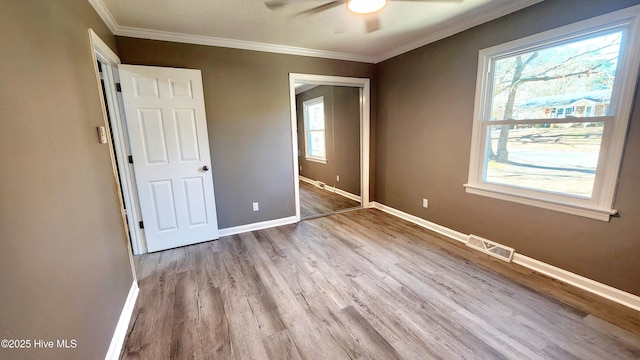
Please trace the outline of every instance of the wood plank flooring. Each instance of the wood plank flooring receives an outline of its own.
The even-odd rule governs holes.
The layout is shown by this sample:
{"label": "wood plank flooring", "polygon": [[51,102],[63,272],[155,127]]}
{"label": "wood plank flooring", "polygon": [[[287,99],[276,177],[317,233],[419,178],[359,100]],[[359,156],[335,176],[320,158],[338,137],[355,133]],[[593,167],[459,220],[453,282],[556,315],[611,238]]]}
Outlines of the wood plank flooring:
{"label": "wood plank flooring", "polygon": [[300,181],[300,197],[301,217],[306,218],[348,209],[359,207],[361,203],[317,187],[303,181]]}
{"label": "wood plank flooring", "polygon": [[121,359],[622,359],[640,359],[640,317],[638,313],[512,264],[507,264],[438,236],[424,229],[376,210],[368,209],[342,213],[286,226],[226,237],[211,242],[135,257],[140,292],[122,353]]}

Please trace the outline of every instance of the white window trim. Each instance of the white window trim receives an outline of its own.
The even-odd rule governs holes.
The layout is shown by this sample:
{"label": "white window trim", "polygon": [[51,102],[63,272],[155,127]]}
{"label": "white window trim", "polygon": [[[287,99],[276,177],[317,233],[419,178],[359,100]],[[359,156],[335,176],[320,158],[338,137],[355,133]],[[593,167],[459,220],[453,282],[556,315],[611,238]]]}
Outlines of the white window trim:
{"label": "white window trim", "polygon": [[[464,185],[467,193],[485,196],[604,221],[609,221],[611,215],[615,215],[618,211],[613,208],[616,187],[620,170],[628,126],[631,114],[640,64],[640,4],[631,7],[510,42],[481,50],[479,56],[476,90],[468,183]],[[593,32],[621,25],[628,25],[627,41],[623,46],[618,66],[620,72],[616,79],[617,83],[613,93],[611,107],[615,112],[615,116],[606,121],[592,197],[587,199],[487,183],[482,180],[484,161],[484,149],[486,134],[483,121],[485,114],[488,95],[489,71],[491,59],[498,54],[504,56],[511,52],[520,52],[528,47],[532,48],[562,39],[581,36]],[[546,122],[571,121],[571,119],[545,119]]]}
{"label": "white window trim", "polygon": [[[305,144],[305,159],[309,161],[318,162],[318,163],[327,164],[326,156],[324,157],[309,155],[308,132],[319,131],[319,130],[308,130],[307,108],[314,105],[319,104],[324,104],[324,96],[314,98],[310,99],[303,102],[303,121]],[[322,132],[325,139],[325,155],[326,153],[326,121],[324,121],[324,126]]]}

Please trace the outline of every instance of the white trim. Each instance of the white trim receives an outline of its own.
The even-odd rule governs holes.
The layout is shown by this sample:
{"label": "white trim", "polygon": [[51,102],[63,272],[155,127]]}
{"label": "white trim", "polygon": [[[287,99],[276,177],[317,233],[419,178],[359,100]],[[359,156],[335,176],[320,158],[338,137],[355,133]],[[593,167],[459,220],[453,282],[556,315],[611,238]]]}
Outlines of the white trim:
{"label": "white trim", "polygon": [[326,159],[318,157],[310,156],[306,156],[305,154],[305,160],[313,162],[315,162],[323,164],[327,164],[327,163]]}
{"label": "white trim", "polygon": [[299,180],[300,180],[307,183],[312,185],[317,186],[319,187],[318,182],[314,180],[312,180],[308,178],[301,175],[299,175]]}
{"label": "white trim", "polygon": [[321,189],[323,189],[329,192],[332,192],[339,195],[358,202],[361,202],[361,196],[356,195],[333,186],[325,185],[324,187],[320,186],[319,182],[305,177],[299,174],[299,180],[315,186]]}
{"label": "white trim", "polygon": [[522,1],[516,4],[509,3],[495,9],[489,13],[481,15],[469,15],[438,31],[432,32],[427,36],[378,55],[367,55],[321,50],[307,48],[257,42],[216,37],[155,30],[123,26],[119,25],[102,0],[87,0],[93,7],[114,35],[156,40],[248,50],[284,54],[352,61],[376,64],[388,59],[469,29],[473,27],[493,20],[543,1],[544,0],[532,0]]}
{"label": "white trim", "polygon": [[234,227],[219,229],[218,233],[220,237],[233,235],[248,232],[269,228],[286,225],[298,222],[300,220],[295,216],[288,217],[272,220],[265,221],[249,224]]}
{"label": "white trim", "polygon": [[334,192],[339,195],[345,197],[354,201],[361,202],[361,196],[356,195],[352,193],[345,191],[336,187],[334,187]]}
{"label": "white trim", "polygon": [[[624,291],[568,271],[515,252],[513,256],[512,262],[532,270],[599,296],[633,309],[640,311],[640,297]],[[433,223],[418,217],[376,202],[372,202],[370,207],[374,208],[408,221],[466,244],[469,235],[467,235],[440,225]]]}
{"label": "white trim", "polygon": [[147,29],[119,26],[113,34],[121,36],[184,43],[200,45],[204,45],[228,48],[283,54],[304,56],[369,63],[375,63],[376,58],[371,56],[338,52],[283,45],[265,43],[208,36],[196,35]]}
{"label": "white trim", "polygon": [[370,165],[370,122],[371,90],[370,79],[364,78],[347,77],[309,74],[289,73],[290,99],[290,107],[293,168],[294,175],[293,180],[296,216],[298,222],[300,218],[299,173],[297,121],[295,84],[299,83],[355,87],[360,88],[360,138],[361,150],[360,154],[361,174],[361,206],[365,208],[369,207],[369,201],[370,181],[369,177]]}
{"label": "white trim", "polygon": [[[123,202],[127,210],[125,214],[132,251],[136,255],[146,253],[147,249],[143,231],[137,225],[141,218],[132,167],[128,162],[128,142],[125,130],[124,117],[121,112],[122,106],[114,87],[117,80],[117,65],[122,63],[119,58],[93,30],[89,29],[91,46],[93,50],[94,64],[98,84],[101,84],[96,62],[99,61],[105,65],[103,71],[105,91],[104,95],[101,85],[98,89],[103,110],[104,120],[105,125],[113,136],[113,143],[114,155],[118,162],[112,165],[118,168],[120,176],[119,180],[121,185]],[[107,110],[111,120],[111,128],[107,119]],[[108,110],[104,105],[105,98],[108,104]]]}
{"label": "white trim", "polygon": [[382,211],[418,225],[462,243],[466,243],[468,239],[468,235],[434,223],[413,215],[401,211],[377,202],[373,202],[371,207]]}
{"label": "white trim", "polygon": [[103,21],[113,34],[115,34],[119,27],[115,19],[110,12],[107,7],[102,0],[87,0],[93,7],[97,13]]}
{"label": "white trim", "polygon": [[376,57],[375,63],[379,63],[386,60],[426,45],[443,39],[490,21],[494,20],[538,3],[544,0],[530,0],[514,4],[508,3],[504,6],[498,8],[489,13],[478,16],[472,16],[466,19],[462,19],[454,24],[444,28],[438,31],[432,32],[427,36],[400,46],[392,50],[386,52]]}
{"label": "white trim", "polygon": [[118,360],[126,337],[129,324],[135,307],[136,301],[139,291],[138,285],[134,279],[124,305],[117,324],[108,350],[105,356],[105,360]]}
{"label": "white trim", "polygon": [[640,297],[599,282],[590,279],[565,270],[518,253],[514,253],[513,262],[517,264],[566,283],[607,299],[623,305],[638,311],[640,311]]}
{"label": "white trim", "polygon": [[89,29],[90,39],[93,50],[106,61],[110,63],[118,64],[121,62],[119,58],[107,44],[91,29]]}
{"label": "white trim", "polygon": [[[620,10],[498,45],[480,50],[479,54],[470,155],[468,183],[464,185],[467,193],[474,194],[594,219],[602,221],[609,221],[611,216],[618,212],[613,208],[628,126],[631,114],[640,59],[640,4]],[[621,27],[626,27],[624,41],[621,45],[612,99],[611,108],[615,110],[615,115],[601,118],[605,125],[591,198],[581,198],[565,194],[551,193],[535,189],[488,183],[484,181],[487,131],[489,126],[507,124],[512,121],[488,121],[491,100],[492,76],[490,72],[494,59],[510,56],[561,43],[565,43]],[[538,123],[542,120],[535,120],[520,121],[527,123]]]}
{"label": "white trim", "polygon": [[477,195],[528,205],[565,213],[594,219],[602,221],[609,222],[611,216],[617,214],[617,210],[598,207],[587,204],[583,205],[575,205],[567,203],[558,203],[540,199],[532,198],[524,196],[520,196],[515,193],[508,193],[467,184],[464,185],[467,193]]}
{"label": "white trim", "polygon": [[[112,132],[107,116],[107,109],[104,101],[105,97],[102,89],[100,76],[97,64],[98,60],[110,66],[115,66],[120,61],[116,54],[107,46],[91,28],[88,29],[91,53],[99,99],[103,116],[103,124],[114,136],[114,138],[118,138],[119,132]],[[127,222],[132,215],[133,211],[125,211],[125,200],[129,203],[126,205],[131,209],[131,201],[137,204],[137,197],[132,197],[128,191],[122,192],[120,186],[117,186],[117,191],[121,196],[118,197],[123,215],[122,220],[124,234],[127,240],[127,244],[130,266],[135,281],[136,277],[135,267],[133,262],[132,251],[131,236]],[[121,107],[115,105],[117,102],[113,93],[113,88],[105,80],[105,88],[112,91],[107,94],[107,100],[114,111],[112,119],[115,125],[121,121],[120,112],[114,110]],[[111,137],[108,137],[109,150],[114,179],[117,185],[119,183],[118,168],[116,161],[119,155],[115,150],[117,144],[112,144]],[[123,185],[122,188],[126,188],[132,186],[131,178],[128,178],[129,183]],[[110,69],[105,69],[106,73],[109,78],[113,74]]]}

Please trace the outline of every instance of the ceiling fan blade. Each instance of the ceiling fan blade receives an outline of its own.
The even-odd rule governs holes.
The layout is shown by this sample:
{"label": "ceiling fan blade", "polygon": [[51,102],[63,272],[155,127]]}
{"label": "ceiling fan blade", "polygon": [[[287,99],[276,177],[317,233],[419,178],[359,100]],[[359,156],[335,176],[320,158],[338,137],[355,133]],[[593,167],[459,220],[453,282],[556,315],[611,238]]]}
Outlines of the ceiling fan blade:
{"label": "ceiling fan blade", "polygon": [[374,32],[380,29],[380,23],[379,19],[377,15],[371,15],[366,17],[365,21],[366,31],[368,33]]}
{"label": "ceiling fan blade", "polygon": [[318,13],[338,6],[344,5],[346,2],[346,0],[335,0],[313,8],[298,13],[298,15],[309,15]]}
{"label": "ceiling fan blade", "polygon": [[276,10],[281,8],[285,6],[286,5],[286,1],[282,0],[268,0],[264,2],[265,6],[270,10]]}

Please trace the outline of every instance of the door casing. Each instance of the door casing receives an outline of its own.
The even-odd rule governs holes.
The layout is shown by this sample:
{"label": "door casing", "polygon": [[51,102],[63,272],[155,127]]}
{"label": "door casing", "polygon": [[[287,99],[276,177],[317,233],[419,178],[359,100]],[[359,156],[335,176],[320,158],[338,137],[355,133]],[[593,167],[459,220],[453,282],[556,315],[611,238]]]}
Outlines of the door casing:
{"label": "door casing", "polygon": [[[113,161],[114,173],[116,181],[120,181],[122,191],[121,194],[124,205],[122,209],[126,220],[125,224],[130,242],[130,249],[134,255],[147,253],[146,243],[143,232],[138,225],[141,218],[133,170],[128,161],[128,141],[125,130],[121,103],[115,85],[119,80],[116,66],[121,63],[119,58],[99,37],[93,30],[89,28],[90,39],[92,46],[92,53],[94,57],[94,64],[98,85],[100,85],[100,78],[97,61],[105,65],[103,71],[104,75],[105,91],[103,97],[102,87],[99,86],[100,101],[103,106],[104,124],[113,136],[112,148],[116,151],[111,155],[118,161]],[[108,111],[112,126],[110,129],[107,117]],[[104,105],[104,98],[107,102],[108,110]],[[117,178],[120,173],[120,179]]]}

